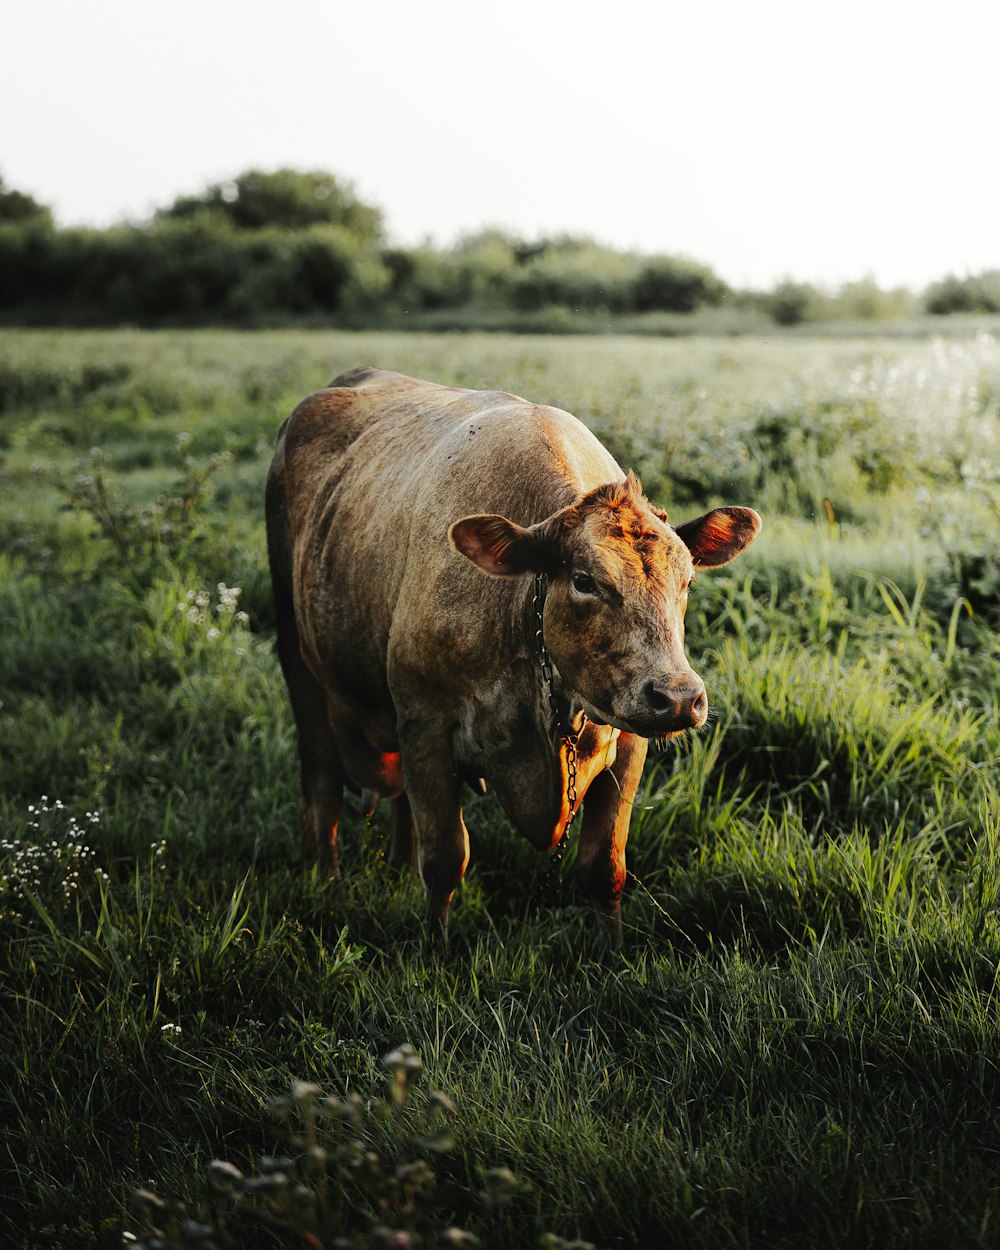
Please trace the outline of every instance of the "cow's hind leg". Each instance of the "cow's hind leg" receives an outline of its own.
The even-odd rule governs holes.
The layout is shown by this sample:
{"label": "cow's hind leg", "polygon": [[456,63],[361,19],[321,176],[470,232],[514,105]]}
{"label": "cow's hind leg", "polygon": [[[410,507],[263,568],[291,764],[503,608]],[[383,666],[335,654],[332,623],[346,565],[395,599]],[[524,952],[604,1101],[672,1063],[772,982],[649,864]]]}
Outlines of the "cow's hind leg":
{"label": "cow's hind leg", "polygon": [[315,861],[323,875],[340,876],[337,840],[342,807],[345,778],[338,748],[330,726],[326,696],[304,663],[299,652],[297,631],[293,638],[283,634],[279,623],[278,646],[282,667],[288,687],[297,729],[301,788],[305,810],[304,853],[307,861]]}
{"label": "cow's hind leg", "polygon": [[279,449],[267,481],[266,500],[268,550],[276,617],[278,655],[289,694],[297,729],[301,787],[305,808],[305,854],[309,860],[315,858],[324,874],[338,875],[337,836],[343,800],[344,770],[330,724],[326,696],[302,659],[292,591],[291,552],[279,437]]}
{"label": "cow's hind leg", "polygon": [[320,731],[319,720],[309,722],[310,727],[305,731],[300,720],[299,739],[300,773],[305,812],[304,854],[307,862],[314,861],[322,875],[338,878],[340,874],[337,842],[343,802],[344,777],[336,748],[328,734],[328,726],[325,734]]}
{"label": "cow's hind leg", "polygon": [[619,735],[615,764],[595,777],[586,793],[580,839],[578,866],[585,889],[605,923],[611,938],[617,944],[621,939],[620,900],[627,874],[625,850],[633,804],[640,780],[647,749],[646,739],[623,733]]}

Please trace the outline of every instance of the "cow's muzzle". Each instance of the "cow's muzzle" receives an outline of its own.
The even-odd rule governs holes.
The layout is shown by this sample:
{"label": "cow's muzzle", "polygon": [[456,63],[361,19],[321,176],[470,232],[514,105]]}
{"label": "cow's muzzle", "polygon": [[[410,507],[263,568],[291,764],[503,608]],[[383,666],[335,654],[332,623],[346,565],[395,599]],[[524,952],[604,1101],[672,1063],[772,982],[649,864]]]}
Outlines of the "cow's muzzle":
{"label": "cow's muzzle", "polygon": [[695,674],[681,680],[650,679],[642,690],[655,727],[651,736],[701,728],[707,719],[708,703],[704,683]]}

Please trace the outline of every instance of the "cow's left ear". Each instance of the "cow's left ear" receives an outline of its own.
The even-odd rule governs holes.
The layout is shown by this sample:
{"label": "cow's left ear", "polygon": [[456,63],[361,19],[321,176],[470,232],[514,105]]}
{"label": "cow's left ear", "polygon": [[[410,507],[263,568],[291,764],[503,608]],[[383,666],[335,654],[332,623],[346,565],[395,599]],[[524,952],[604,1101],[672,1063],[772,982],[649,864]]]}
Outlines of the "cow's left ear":
{"label": "cow's left ear", "polygon": [[535,537],[532,532],[499,515],[469,516],[453,523],[447,534],[453,546],[486,574],[496,577],[511,577],[534,571],[537,554]]}
{"label": "cow's left ear", "polygon": [[689,549],[696,568],[710,569],[725,566],[742,553],[760,532],[762,524],[760,516],[752,509],[744,507],[722,507],[714,510],[698,518],[675,527],[675,531]]}

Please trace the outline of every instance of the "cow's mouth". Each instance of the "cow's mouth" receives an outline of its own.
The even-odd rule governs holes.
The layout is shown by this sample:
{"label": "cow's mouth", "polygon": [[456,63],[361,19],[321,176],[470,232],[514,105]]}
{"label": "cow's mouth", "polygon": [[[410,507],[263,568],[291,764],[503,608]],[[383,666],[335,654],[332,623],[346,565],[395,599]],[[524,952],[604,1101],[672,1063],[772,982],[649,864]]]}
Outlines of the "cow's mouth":
{"label": "cow's mouth", "polygon": [[589,721],[594,724],[613,728],[636,736],[650,738],[656,737],[677,736],[683,729],[667,731],[649,723],[648,719],[629,718],[614,714],[598,707],[587,700],[581,699],[581,703]]}
{"label": "cow's mouth", "polygon": [[633,735],[664,743],[670,739],[679,737],[691,730],[701,728],[702,721],[685,718],[679,723],[672,717],[642,715],[638,716],[623,716],[608,712],[581,698],[580,701],[588,719],[594,724],[608,726]]}

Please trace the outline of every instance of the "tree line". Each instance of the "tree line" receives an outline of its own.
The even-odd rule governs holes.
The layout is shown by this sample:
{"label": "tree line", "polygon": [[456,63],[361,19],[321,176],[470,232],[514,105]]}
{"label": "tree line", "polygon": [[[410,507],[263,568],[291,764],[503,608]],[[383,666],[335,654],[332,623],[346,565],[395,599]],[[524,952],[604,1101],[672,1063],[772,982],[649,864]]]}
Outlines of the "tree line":
{"label": "tree line", "polygon": [[492,228],[469,235],[449,247],[398,247],[387,238],[381,210],[360,200],[351,185],[324,171],[252,170],[157,210],[148,221],[101,229],[57,226],[49,207],[0,181],[0,315],[6,323],[184,325],[209,324],[270,325],[288,322],[353,325],[504,325],[543,329],[584,328],[608,318],[651,318],[725,307],[786,325],[822,320],[889,320],[922,312],[1000,312],[1000,271],[942,279],[919,297],[905,290],[884,291],[870,278],[832,292],[789,281],[763,292],[734,291],[707,266],[680,256],[626,253],[577,236],[558,236],[529,241]]}

